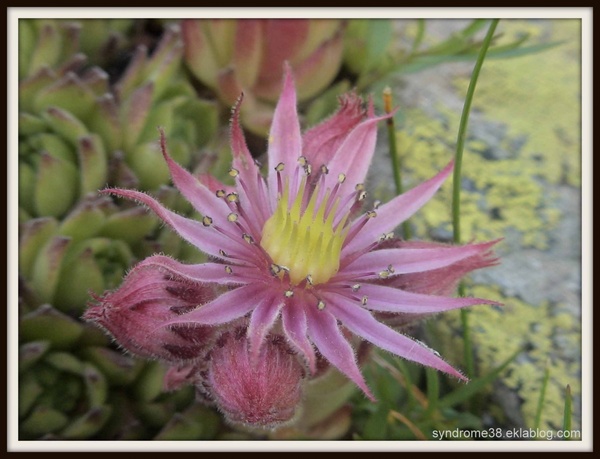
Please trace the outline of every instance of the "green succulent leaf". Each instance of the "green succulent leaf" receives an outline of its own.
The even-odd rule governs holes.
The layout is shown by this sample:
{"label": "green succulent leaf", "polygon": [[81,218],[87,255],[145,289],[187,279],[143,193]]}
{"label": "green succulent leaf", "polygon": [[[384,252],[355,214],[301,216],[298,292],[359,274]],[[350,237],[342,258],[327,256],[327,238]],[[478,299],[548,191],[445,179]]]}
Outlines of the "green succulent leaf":
{"label": "green succulent leaf", "polygon": [[105,375],[109,384],[115,386],[122,386],[131,384],[137,377],[143,366],[142,362],[129,357],[107,348],[101,347],[88,347],[82,351],[82,355]]}
{"label": "green succulent leaf", "polygon": [[58,223],[55,219],[48,217],[44,217],[30,220],[23,227],[19,243],[19,272],[26,278],[31,278],[34,264],[42,247],[46,244],[55,233],[58,227]]}
{"label": "green succulent leaf", "polygon": [[202,424],[198,420],[190,418],[179,413],[175,413],[168,423],[163,428],[153,440],[167,441],[180,440],[195,440],[199,439],[203,432]]}
{"label": "green succulent leaf", "polygon": [[72,147],[60,137],[55,134],[46,132],[30,137],[30,143],[35,151],[35,154],[39,154],[39,151],[44,151],[51,155],[54,158],[74,164],[76,163],[76,158]]}
{"label": "green succulent leaf", "polygon": [[47,353],[51,345],[48,341],[35,341],[26,343],[20,346],[19,351],[19,374],[29,369]]}
{"label": "green succulent leaf", "polygon": [[141,240],[150,233],[158,226],[159,222],[157,218],[142,208],[132,208],[114,214],[107,218],[98,235],[109,238],[123,240],[128,244],[133,245]]}
{"label": "green succulent leaf", "polygon": [[36,379],[34,373],[28,373],[19,376],[19,418],[26,416],[35,405],[36,402],[43,392],[43,388],[40,383]]}
{"label": "green succulent leaf", "polygon": [[59,433],[62,438],[73,440],[80,440],[87,439],[91,437],[101,430],[104,425],[109,418],[112,410],[109,405],[92,407],[88,412],[76,419]]}
{"label": "green succulent leaf", "polygon": [[25,342],[30,341],[45,341],[49,342],[53,349],[59,349],[63,350],[72,348],[81,336],[84,329],[83,325],[78,321],[48,305],[43,305],[34,311],[22,317],[20,324],[19,335],[21,340]]}
{"label": "green succulent leaf", "polygon": [[131,152],[128,158],[128,162],[139,180],[141,189],[153,190],[164,184],[169,182],[170,176],[168,168],[163,158],[158,141],[154,141],[136,146]]}
{"label": "green succulent leaf", "polygon": [[74,248],[74,253],[69,256],[61,270],[61,280],[58,285],[54,298],[54,303],[58,309],[69,312],[79,314],[83,311],[92,291],[98,294],[102,293],[106,286],[101,268],[97,264],[92,249],[83,245],[83,247]]}
{"label": "green succulent leaf", "polygon": [[166,369],[165,365],[158,361],[154,361],[146,364],[136,382],[133,389],[136,399],[144,403],[154,401],[163,391],[164,382],[164,377],[166,373]]}
{"label": "green succulent leaf", "polygon": [[78,243],[96,235],[102,227],[106,220],[106,216],[102,209],[92,201],[84,201],[71,212],[65,218],[61,223],[57,233],[62,236],[69,237],[74,243]]}
{"label": "green succulent leaf", "polygon": [[78,153],[80,168],[80,191],[82,195],[96,191],[106,185],[108,176],[108,167],[107,156],[102,141],[99,136],[95,135],[80,137],[79,144]]}
{"label": "green succulent leaf", "polygon": [[18,128],[20,136],[30,136],[37,133],[42,132],[47,129],[47,125],[45,121],[41,118],[30,113],[24,112],[19,112],[19,124]]}
{"label": "green succulent leaf", "polygon": [[46,152],[42,152],[36,180],[35,195],[35,207],[38,215],[47,215],[56,217],[60,217],[66,213],[75,201],[78,195],[78,172],[76,167],[71,163],[61,159],[55,158]]}
{"label": "green succulent leaf", "polygon": [[69,112],[57,107],[51,107],[43,112],[43,116],[52,130],[69,141],[73,148],[77,148],[80,138],[88,134],[88,130],[82,121],[79,120]]}
{"label": "green succulent leaf", "polygon": [[75,117],[79,119],[85,120],[91,112],[95,104],[96,95],[82,82],[80,78],[70,71],[63,77],[54,83],[42,89],[37,95],[34,108],[36,113],[41,112],[50,107],[58,107],[70,113]]}
{"label": "green succulent leaf", "polygon": [[37,406],[31,413],[20,425],[20,434],[26,438],[34,438],[48,434],[57,432],[66,426],[69,420],[67,415],[53,408],[45,406]]}
{"label": "green succulent leaf", "polygon": [[83,371],[83,363],[72,354],[67,352],[52,352],[45,357],[44,361],[48,364],[60,371],[69,373],[77,375],[81,375]]}
{"label": "green succulent leaf", "polygon": [[108,396],[108,385],[105,377],[95,366],[89,363],[85,362],[82,368],[82,375],[84,379],[88,404],[89,402],[90,407],[98,407],[105,404]]}
{"label": "green succulent leaf", "polygon": [[42,249],[33,266],[30,282],[32,287],[39,297],[42,302],[52,303],[59,279],[60,271],[66,251],[71,242],[69,238],[58,236],[54,236]]}
{"label": "green succulent leaf", "polygon": [[123,131],[120,118],[118,105],[113,94],[107,93],[98,98],[96,102],[96,108],[91,114],[88,124],[91,130],[100,136],[105,146],[107,151],[114,151],[122,148],[123,138]]}

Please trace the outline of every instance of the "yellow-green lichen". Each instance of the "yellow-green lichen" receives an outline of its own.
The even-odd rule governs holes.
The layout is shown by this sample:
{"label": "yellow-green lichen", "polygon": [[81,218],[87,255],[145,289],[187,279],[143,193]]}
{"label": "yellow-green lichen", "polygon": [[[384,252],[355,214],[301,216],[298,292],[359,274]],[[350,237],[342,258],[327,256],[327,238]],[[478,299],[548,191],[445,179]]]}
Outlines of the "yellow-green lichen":
{"label": "yellow-green lichen", "polygon": [[[477,297],[492,298],[505,304],[502,308],[492,307],[480,307],[472,308],[469,314],[470,320],[470,330],[473,341],[478,344],[476,348],[478,367],[478,374],[486,374],[507,359],[518,349],[523,349],[522,355],[515,360],[501,375],[502,383],[512,389],[522,398],[521,412],[528,427],[533,427],[545,369],[547,364],[550,372],[550,381],[547,387],[540,428],[545,429],[557,429],[561,427],[564,404],[564,391],[567,384],[571,386],[572,393],[580,394],[581,386],[578,376],[579,366],[575,363],[569,364],[554,341],[557,335],[566,336],[569,346],[577,347],[579,343],[580,325],[571,315],[565,313],[555,314],[547,301],[537,306],[528,304],[514,297],[506,297],[496,286],[473,286],[469,293]],[[447,347],[454,350],[454,353],[443,352],[449,360],[460,361],[463,347],[460,316],[457,311],[443,315],[445,319],[436,321],[436,329],[444,338]]]}
{"label": "yellow-green lichen", "polygon": [[[531,36],[528,43],[545,42],[556,42],[560,45],[538,53],[512,59],[488,60],[484,65],[479,79],[472,110],[484,110],[487,116],[507,124],[509,137],[514,138],[524,136],[527,141],[520,158],[535,167],[540,177],[554,184],[561,182],[576,186],[580,184],[581,162],[580,118],[581,72],[581,21],[577,19],[545,21],[542,25],[539,21],[501,20],[498,31],[503,34],[497,44],[501,45],[525,34]],[[455,82],[462,92],[466,92],[468,81],[462,77]]]}
{"label": "yellow-green lichen", "polygon": [[[461,196],[461,232],[464,240],[504,237],[508,229],[514,229],[521,234],[523,245],[543,249],[548,247],[548,232],[558,221],[560,212],[536,176],[537,169],[519,157],[491,161],[480,154],[482,143],[479,139],[466,142],[462,178],[469,188],[464,187]],[[459,114],[449,112],[448,108],[440,107],[440,114],[446,118],[442,120],[430,118],[418,109],[408,111],[403,129],[398,135],[398,142],[407,174],[407,186],[411,186],[431,176],[433,170],[440,170],[452,157]],[[419,234],[426,234],[430,229],[440,227],[451,231],[451,184],[447,183],[434,197],[411,221]]]}

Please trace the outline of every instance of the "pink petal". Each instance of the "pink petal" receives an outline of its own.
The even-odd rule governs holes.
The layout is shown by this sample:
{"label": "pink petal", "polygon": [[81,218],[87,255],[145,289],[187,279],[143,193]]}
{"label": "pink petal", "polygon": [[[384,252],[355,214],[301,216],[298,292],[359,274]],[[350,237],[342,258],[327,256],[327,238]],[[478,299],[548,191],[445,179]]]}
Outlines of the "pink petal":
{"label": "pink petal", "polygon": [[398,196],[377,209],[377,216],[369,220],[354,239],[345,246],[342,252],[342,257],[364,248],[377,241],[382,235],[391,231],[401,223],[410,217],[426,203],[429,201],[451,172],[455,161],[451,161],[441,172],[431,179]]}
{"label": "pink petal", "polygon": [[340,292],[333,293],[338,303],[342,303],[348,307],[352,308],[357,307],[357,302],[362,300],[363,296],[367,298],[365,308],[377,311],[416,314],[433,314],[464,307],[481,304],[499,305],[499,303],[490,300],[468,297],[448,297],[410,292],[396,288],[387,286],[363,283],[357,293],[358,297],[354,300]]}
{"label": "pink petal", "polygon": [[290,177],[292,172],[296,167],[298,158],[302,155],[302,142],[300,126],[296,105],[296,94],[291,70],[288,64],[286,65],[284,85],[282,93],[274,113],[273,119],[269,136],[268,154],[269,160],[269,187],[272,198],[276,198],[277,188],[277,173],[274,168],[280,163],[285,164],[285,169],[281,172],[283,181],[286,177]]}
{"label": "pink petal", "polygon": [[114,189],[107,189],[99,192],[105,194],[111,194],[137,201],[145,205],[155,212],[157,216],[170,226],[183,238],[207,254],[220,258],[224,256],[219,252],[222,250],[228,254],[243,259],[251,259],[253,254],[246,245],[231,239],[215,231],[213,227],[206,227],[200,222],[183,217],[165,208],[153,198],[144,193],[132,190]]}
{"label": "pink petal", "polygon": [[243,99],[242,95],[234,107],[231,122],[231,145],[233,156],[233,168],[238,171],[239,193],[242,204],[249,214],[251,218],[255,219],[258,226],[262,228],[265,221],[269,218],[271,211],[269,207],[264,180],[257,165],[254,160],[247,146],[239,119],[241,106]]}
{"label": "pink petal", "polygon": [[309,332],[311,339],[317,347],[320,353],[334,366],[347,376],[362,389],[369,399],[376,401],[374,396],[368,387],[357,365],[353,349],[343,336],[338,327],[337,322],[335,317],[327,311],[309,307],[307,310]]}
{"label": "pink petal", "polygon": [[285,305],[282,309],[282,323],[285,334],[293,346],[306,358],[310,370],[313,375],[316,371],[316,360],[314,350],[307,337],[307,320],[305,311],[303,306],[300,302],[293,299],[288,299]]}
{"label": "pink petal", "polygon": [[251,315],[250,323],[248,327],[247,334],[249,342],[251,358],[255,361],[259,356],[264,339],[273,326],[284,303],[282,299],[276,298],[270,298],[258,305]]}
{"label": "pink petal", "polygon": [[236,285],[249,283],[258,280],[262,278],[260,271],[255,267],[231,266],[218,263],[209,263],[190,265],[186,264],[182,264],[166,256],[157,255],[150,258],[154,265],[161,266],[183,277],[196,282],[203,282],[218,283],[224,285]]}
{"label": "pink petal", "polygon": [[215,193],[220,190],[224,191],[228,194],[232,192],[236,191],[236,188],[228,185],[226,185],[215,177],[207,173],[202,174],[198,174],[197,177],[200,182],[212,192]]}
{"label": "pink petal", "polygon": [[412,249],[398,248],[374,250],[363,255],[340,270],[334,279],[341,278],[350,278],[379,279],[379,273],[386,270],[391,266],[393,271],[389,276],[401,274],[419,272],[442,268],[467,258],[487,252],[497,241],[461,246],[449,246],[426,249]]}
{"label": "pink petal", "polygon": [[447,373],[463,380],[467,379],[459,372],[436,355],[435,351],[412,339],[398,333],[379,322],[366,310],[351,301],[339,301],[341,297],[329,298],[328,306],[332,312],[350,331],[377,346],[404,358]]}
{"label": "pink petal", "polygon": [[196,210],[204,216],[208,216],[220,225],[224,227],[231,226],[231,223],[227,221],[227,216],[230,212],[229,208],[223,200],[218,198],[194,176],[175,162],[168,154],[164,132],[161,129],[161,148],[165,159],[167,163],[174,183],[183,195],[193,206]]}
{"label": "pink petal", "polygon": [[176,319],[169,321],[164,325],[183,324],[192,324],[213,325],[226,323],[243,316],[253,309],[260,303],[265,300],[265,289],[263,284],[254,283],[234,289],[223,294],[214,300],[197,309],[187,313],[183,314]]}
{"label": "pink petal", "polygon": [[341,188],[354,191],[356,184],[363,183],[369,168],[375,149],[377,133],[377,123],[382,120],[390,117],[392,115],[386,115],[381,117],[371,118],[362,122],[349,133],[345,140],[338,148],[328,166],[330,172],[325,181],[325,188],[333,188],[338,181],[338,174],[344,173],[346,178]]}
{"label": "pink petal", "polygon": [[[467,274],[475,270],[496,265],[499,261],[491,251],[473,256],[452,264],[446,267],[429,271],[418,273],[411,273],[393,277],[385,284],[393,287],[418,293],[438,295],[452,295],[456,288],[458,281]],[[406,248],[430,248],[449,247],[445,244],[417,241],[394,241],[395,247]]]}
{"label": "pink petal", "polygon": [[333,156],[348,134],[354,127],[358,125],[365,115],[365,111],[362,107],[362,100],[354,93],[350,93],[340,98],[340,107],[336,113],[330,118],[305,132],[303,138],[303,153],[315,170],[319,168],[323,165],[329,164]]}

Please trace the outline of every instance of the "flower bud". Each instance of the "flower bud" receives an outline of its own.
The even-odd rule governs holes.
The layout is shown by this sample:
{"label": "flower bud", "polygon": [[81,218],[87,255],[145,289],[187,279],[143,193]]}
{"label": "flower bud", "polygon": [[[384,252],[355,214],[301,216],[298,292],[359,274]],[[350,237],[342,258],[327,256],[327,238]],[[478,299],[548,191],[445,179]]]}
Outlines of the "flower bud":
{"label": "flower bud", "polygon": [[303,378],[303,370],[295,355],[290,351],[282,338],[278,336],[272,336],[263,343],[259,356],[256,360],[252,359],[249,350],[248,341],[244,335],[233,332],[222,336],[217,344],[221,346],[212,351],[208,380],[217,404],[231,422],[250,425],[254,427],[273,428],[289,421],[293,418],[301,398],[301,385]]}
{"label": "flower bud", "polygon": [[207,285],[193,282],[178,275],[165,264],[164,260],[171,260],[162,256],[153,256],[134,267],[126,277],[121,287],[96,299],[96,304],[91,304],[84,317],[100,326],[113,336],[119,345],[135,355],[148,358],[157,358],[172,362],[179,362],[198,358],[211,342],[214,332],[211,327],[190,325],[166,327],[163,325],[181,314],[196,308],[212,298],[213,292]]}

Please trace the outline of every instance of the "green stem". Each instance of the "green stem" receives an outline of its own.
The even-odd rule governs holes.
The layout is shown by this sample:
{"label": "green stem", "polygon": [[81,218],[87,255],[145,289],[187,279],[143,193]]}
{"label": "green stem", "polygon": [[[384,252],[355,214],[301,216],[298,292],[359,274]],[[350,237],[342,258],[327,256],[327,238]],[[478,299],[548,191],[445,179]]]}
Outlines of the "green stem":
{"label": "green stem", "polygon": [[[469,84],[461,117],[458,134],[453,179],[452,216],[453,228],[453,239],[455,243],[460,243],[461,239],[460,216],[460,201],[461,181],[462,161],[470,110],[477,81],[488,49],[499,21],[499,19],[492,20],[484,40],[476,62],[473,71]],[[464,353],[467,376],[472,376],[474,373],[474,369],[472,345],[470,338],[468,319],[468,312],[465,310],[461,310],[461,323],[463,328],[464,342]],[[459,286],[459,295],[464,297],[464,286],[461,282]]]}
{"label": "green stem", "polygon": [[[397,150],[397,141],[394,117],[390,116],[386,121],[387,130],[393,174],[396,192],[397,196],[403,193],[403,189],[401,177],[401,165]],[[392,112],[392,93],[390,88],[386,87],[383,92],[384,106],[386,113],[389,114]],[[404,221],[402,225],[403,231],[403,238],[406,240],[410,239],[412,235],[408,221]]]}

